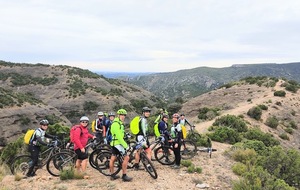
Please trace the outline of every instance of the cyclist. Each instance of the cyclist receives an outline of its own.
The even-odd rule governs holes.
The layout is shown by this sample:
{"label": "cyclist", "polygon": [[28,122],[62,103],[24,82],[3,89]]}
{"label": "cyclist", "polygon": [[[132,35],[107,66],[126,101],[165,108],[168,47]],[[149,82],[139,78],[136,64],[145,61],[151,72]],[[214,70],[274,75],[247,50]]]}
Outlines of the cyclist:
{"label": "cyclist", "polygon": [[85,145],[86,147],[89,138],[95,139],[96,137],[89,133],[88,130],[89,118],[86,116],[82,116],[80,119],[80,126],[75,129],[73,137],[74,139],[74,150],[77,155],[78,159],[76,161],[75,167],[76,167],[78,172],[85,172],[87,167],[88,155],[87,151],[85,149]]}
{"label": "cyclist", "polygon": [[[136,141],[141,143],[146,153],[148,158],[151,160],[151,151],[150,144],[148,138],[148,124],[147,119],[150,115],[151,111],[151,109],[147,107],[143,107],[142,110],[142,115],[139,124],[139,132],[136,136]],[[139,169],[140,151],[140,150],[136,152],[135,157],[135,162],[134,166],[135,170],[137,170]]]}
{"label": "cyclist", "polygon": [[[110,167],[110,172],[113,173],[114,171],[114,163],[116,160],[116,155],[120,154],[123,158],[122,169],[122,174],[123,172],[122,179],[124,181],[131,181],[132,179],[131,177],[127,176],[127,164],[128,166],[129,157],[126,153],[130,150],[130,148],[124,139],[125,132],[123,123],[128,112],[124,109],[119,109],[117,112],[118,116],[119,117],[115,118],[111,126],[111,128],[112,140],[110,144],[112,147],[112,154],[109,165]],[[112,175],[110,180],[114,180],[119,178],[119,176],[117,175]]]}
{"label": "cyclist", "polygon": [[186,120],[185,115],[186,114],[182,113],[180,115],[179,123],[184,126],[187,124],[191,127],[193,127],[193,125],[189,123],[187,119]]}
{"label": "cyclist", "polygon": [[175,163],[172,167],[175,169],[179,169],[180,167],[181,158],[180,149],[181,145],[182,133],[181,124],[179,123],[179,119],[180,117],[178,113],[174,113],[172,117],[172,123],[173,123],[171,127],[171,137],[173,141],[173,146],[175,157]]}
{"label": "cyclist", "polygon": [[108,115],[109,119],[107,123],[106,129],[107,127],[106,134],[106,139],[108,144],[111,142],[112,138],[111,132],[110,127],[111,129],[111,123],[112,125],[114,118],[115,120],[115,114],[114,112],[110,112]]}
{"label": "cyclist", "polygon": [[98,118],[93,121],[92,124],[92,129],[95,129],[95,134],[97,138],[100,142],[102,142],[106,143],[106,125],[107,125],[106,121],[106,117],[105,117],[103,112],[99,111],[97,115],[98,115]]}
{"label": "cyclist", "polygon": [[168,118],[169,118],[167,114],[163,114],[162,119],[159,123],[158,125],[158,129],[161,136],[162,137],[165,139],[165,143],[168,144],[168,140],[170,139],[170,135],[168,131]]}
{"label": "cyclist", "polygon": [[33,135],[32,135],[28,149],[29,153],[30,151],[31,157],[33,162],[26,175],[28,177],[32,177],[36,175],[36,171],[38,168],[38,160],[41,149],[41,145],[52,147],[52,144],[48,144],[45,142],[44,141],[45,137],[48,138],[54,139],[58,137],[54,136],[53,136],[47,133],[46,132],[46,131],[48,128],[49,123],[48,120],[44,119],[40,121],[40,127],[36,129]]}

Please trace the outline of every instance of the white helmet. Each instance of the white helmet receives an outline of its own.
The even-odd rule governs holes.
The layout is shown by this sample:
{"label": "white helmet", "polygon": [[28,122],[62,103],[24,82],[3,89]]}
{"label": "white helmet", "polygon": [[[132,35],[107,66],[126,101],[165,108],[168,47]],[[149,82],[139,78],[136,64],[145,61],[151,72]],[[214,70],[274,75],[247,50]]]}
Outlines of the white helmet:
{"label": "white helmet", "polygon": [[98,116],[103,116],[105,114],[102,112],[98,112]]}
{"label": "white helmet", "polygon": [[80,121],[89,121],[89,118],[86,116],[82,116],[80,119]]}

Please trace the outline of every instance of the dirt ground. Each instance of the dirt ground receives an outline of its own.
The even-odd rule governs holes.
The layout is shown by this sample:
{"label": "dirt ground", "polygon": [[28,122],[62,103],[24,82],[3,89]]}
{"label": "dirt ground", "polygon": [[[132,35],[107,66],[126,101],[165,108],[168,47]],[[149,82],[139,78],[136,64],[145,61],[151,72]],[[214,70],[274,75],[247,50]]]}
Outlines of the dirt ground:
{"label": "dirt ground", "polygon": [[144,189],[148,190],[181,189],[201,189],[195,186],[201,184],[206,189],[231,189],[231,181],[238,179],[231,171],[232,161],[224,155],[224,151],[229,148],[230,145],[214,142],[213,146],[218,150],[212,154],[212,158],[209,158],[208,153],[200,152],[191,160],[194,165],[202,168],[202,173],[187,173],[187,168],[183,166],[179,169],[173,169],[168,166],[164,166],[155,161],[153,162],[158,174],[158,179],[152,179],[148,173],[144,170],[135,171],[130,169],[127,174],[134,179],[130,182],[124,182],[120,179],[113,181],[110,180],[110,178],[103,175],[96,170],[89,166],[86,173],[90,176],[88,179],[74,180],[61,180],[48,174],[45,168],[37,171],[37,176],[31,178],[23,179],[19,181],[15,181],[15,176],[11,175],[5,176],[1,183],[0,188],[2,190],[17,190],[21,189],[44,190],[56,189],[63,190],[92,189],[98,189],[109,190],[113,189],[124,190]]}

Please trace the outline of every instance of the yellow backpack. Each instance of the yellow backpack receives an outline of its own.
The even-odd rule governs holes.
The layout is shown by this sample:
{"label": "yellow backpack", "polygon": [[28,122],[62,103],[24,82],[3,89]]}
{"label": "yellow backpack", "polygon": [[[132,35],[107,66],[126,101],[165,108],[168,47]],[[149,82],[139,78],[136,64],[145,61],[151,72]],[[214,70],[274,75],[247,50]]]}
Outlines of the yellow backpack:
{"label": "yellow backpack", "polygon": [[181,127],[182,131],[183,138],[184,140],[187,136],[187,131],[186,127],[182,125]]}
{"label": "yellow backpack", "polygon": [[24,143],[29,145],[30,143],[30,141],[35,131],[35,129],[28,129],[24,137]]}
{"label": "yellow backpack", "polygon": [[92,132],[96,132],[95,126],[96,124],[96,120],[94,120],[91,125],[91,128]]}
{"label": "yellow backpack", "polygon": [[140,129],[138,128],[140,128],[139,123],[141,119],[140,116],[137,116],[133,118],[130,123],[130,130],[132,134],[136,135],[138,134]]}
{"label": "yellow backpack", "polygon": [[160,123],[156,123],[154,126],[154,133],[156,137],[159,137],[161,135],[159,131],[158,124]]}

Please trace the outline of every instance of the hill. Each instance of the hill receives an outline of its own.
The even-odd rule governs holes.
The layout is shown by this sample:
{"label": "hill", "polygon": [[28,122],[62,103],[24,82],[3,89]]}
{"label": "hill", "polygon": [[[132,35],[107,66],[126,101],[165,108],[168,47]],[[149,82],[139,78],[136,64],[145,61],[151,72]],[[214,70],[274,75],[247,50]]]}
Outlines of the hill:
{"label": "hill", "polygon": [[172,101],[180,97],[186,100],[210,91],[230,82],[239,80],[246,77],[253,76],[267,76],[280,78],[284,78],[300,82],[300,63],[275,64],[260,64],[234,65],[230,67],[220,68],[201,67],[173,72],[163,73],[158,73],[134,77],[134,78],[128,81],[129,82],[149,91],[167,100]]}
{"label": "hill", "polygon": [[[185,113],[188,120],[195,124],[198,131],[202,134],[209,133],[209,129],[216,119],[229,114],[239,116],[247,121],[247,127],[252,128],[258,128],[267,133],[272,135],[281,142],[284,147],[298,148],[300,144],[299,116],[300,110],[300,92],[293,93],[288,91],[287,92],[283,84],[287,81],[279,80],[273,87],[259,86],[256,84],[248,84],[241,81],[230,87],[217,89],[194,98],[183,104],[181,112]],[[43,177],[35,177],[31,179],[23,179],[20,181],[14,181],[14,177],[10,175],[5,176],[2,182],[2,187],[9,189],[21,189],[26,187],[32,189],[80,189],[84,188],[95,189],[167,189],[199,189],[196,184],[206,185],[206,189],[232,189],[232,181],[240,179],[232,171],[232,167],[235,163],[228,155],[228,151],[232,145],[224,143],[213,142],[213,148],[217,149],[210,158],[204,153],[199,152],[191,161],[197,166],[202,167],[202,173],[188,173],[186,168],[182,166],[180,170],[175,170],[154,162],[156,168],[159,176],[157,180],[153,180],[145,171],[137,171],[129,170],[128,174],[134,178],[133,182],[127,183],[119,181],[110,181],[109,178],[102,175],[89,167],[88,172],[91,178],[84,180],[72,180],[62,181],[56,178],[49,178],[49,174],[44,170],[39,170],[38,175]],[[211,120],[198,120],[199,109],[204,107],[213,108],[218,108],[219,115]],[[268,109],[263,111],[261,119],[256,120],[248,116],[247,112],[251,107],[264,104]],[[280,120],[279,125],[276,129],[268,127],[265,123],[269,116],[275,116]],[[292,120],[296,125],[292,132],[287,134],[290,139],[282,139],[279,134],[286,133],[285,129]],[[275,91],[286,91],[285,97],[274,96]]]}
{"label": "hill", "polygon": [[155,109],[156,105],[160,105],[160,100],[151,93],[141,88],[117,79],[110,79],[92,72],[78,68],[66,66],[54,66],[42,64],[22,64],[0,61],[0,121],[3,125],[0,129],[0,146],[15,139],[29,128],[34,128],[38,126],[38,121],[43,118],[47,118],[51,124],[56,123],[60,123],[67,126],[77,123],[79,119],[82,115],[87,115],[90,119],[94,119],[98,111],[102,111],[106,112],[115,111],[121,108],[125,108],[129,112],[129,117],[141,112],[141,108],[146,105]]}

